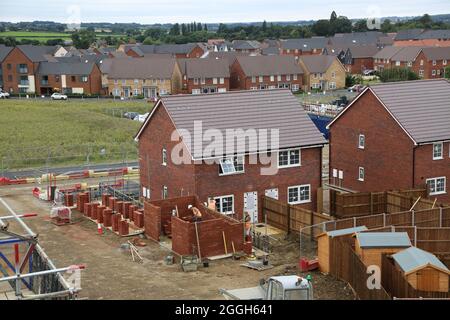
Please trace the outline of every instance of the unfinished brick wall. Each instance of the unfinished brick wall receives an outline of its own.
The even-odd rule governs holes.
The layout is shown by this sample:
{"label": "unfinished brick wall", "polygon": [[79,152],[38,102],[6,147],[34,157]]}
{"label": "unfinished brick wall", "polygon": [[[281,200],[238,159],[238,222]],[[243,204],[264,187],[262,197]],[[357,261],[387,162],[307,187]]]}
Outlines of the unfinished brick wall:
{"label": "unfinished brick wall", "polygon": [[144,226],[145,234],[152,239],[156,241],[160,241],[161,229],[161,208],[154,205],[147,201],[144,201]]}

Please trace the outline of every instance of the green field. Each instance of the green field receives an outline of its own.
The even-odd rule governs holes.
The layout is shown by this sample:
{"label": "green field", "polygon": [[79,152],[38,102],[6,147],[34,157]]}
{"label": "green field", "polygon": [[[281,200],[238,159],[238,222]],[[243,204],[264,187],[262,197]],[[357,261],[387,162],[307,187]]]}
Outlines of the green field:
{"label": "green field", "polygon": [[[22,31],[8,31],[4,32],[0,32],[0,37],[13,37],[19,40],[27,39],[32,40],[37,40],[41,42],[45,42],[48,40],[60,39],[67,40],[71,40],[71,33],[61,32],[44,32]],[[97,33],[96,36],[100,38],[109,36],[114,37],[118,37],[123,36],[119,34],[101,33]]]}
{"label": "green field", "polygon": [[137,146],[133,138],[140,126],[140,122],[129,120],[121,117],[124,112],[131,111],[142,113],[150,112],[152,105],[142,100],[137,101],[87,100],[52,101],[48,100],[11,100],[0,100],[0,160],[2,160],[2,170],[8,169],[29,167],[56,166],[79,163],[88,163],[111,162],[119,160],[135,161],[137,157]]}

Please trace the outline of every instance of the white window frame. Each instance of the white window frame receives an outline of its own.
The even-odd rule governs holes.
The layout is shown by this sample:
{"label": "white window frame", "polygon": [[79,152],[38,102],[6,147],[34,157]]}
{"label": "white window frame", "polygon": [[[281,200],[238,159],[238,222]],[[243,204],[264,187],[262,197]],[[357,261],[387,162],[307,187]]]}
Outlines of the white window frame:
{"label": "white window frame", "polygon": [[[294,149],[289,149],[280,151],[278,152],[278,156],[277,160],[278,168],[285,168],[296,167],[300,167],[301,165],[301,153],[302,153],[300,148],[292,148]],[[281,152],[288,152],[288,164],[286,165],[280,165],[280,159],[279,157]],[[292,151],[298,151],[299,153],[299,162],[297,163],[292,164],[291,161],[290,152]]]}
{"label": "white window frame", "polygon": [[201,94],[201,89],[197,88],[196,89],[192,89],[192,94],[197,94],[195,95],[200,94]]}
{"label": "white window frame", "polygon": [[199,84],[199,78],[194,78],[194,84],[197,85]]}
{"label": "white window frame", "polygon": [[401,62],[400,61],[396,61],[395,64],[396,66],[400,66],[401,64]]}
{"label": "white window frame", "polygon": [[410,67],[412,67],[412,63],[410,60],[408,63],[407,61],[407,66]]}
{"label": "white window frame", "polygon": [[363,167],[359,167],[358,170],[358,180],[362,182],[366,181],[365,180],[365,168]]}
{"label": "white window frame", "polygon": [[298,80],[298,75],[296,74],[293,75],[293,80],[296,81],[294,80]]}
{"label": "white window frame", "polygon": [[442,177],[430,178],[426,180],[427,186],[430,181],[434,181],[435,185],[435,190],[437,186],[437,181],[443,179],[444,181],[444,186],[443,191],[438,191],[432,192],[431,191],[429,195],[437,195],[446,194],[446,177],[444,176]]}
{"label": "white window frame", "polygon": [[163,166],[167,166],[167,151],[164,147],[162,150],[162,164]]}
{"label": "white window frame", "polygon": [[251,78],[252,80],[251,81],[252,83],[256,83],[256,76],[252,76]]}
{"label": "white window frame", "polygon": [[436,60],[433,60],[432,63],[433,66],[436,66],[437,63]]}
{"label": "white window frame", "polygon": [[425,70],[421,69],[419,71],[419,77],[423,77],[424,75],[424,71]]}
{"label": "white window frame", "polygon": [[259,80],[258,78],[259,83],[262,83],[264,81],[264,77],[263,76],[259,76]]}
{"label": "white window frame", "polygon": [[282,81],[282,76],[281,75],[277,75],[277,81]]}
{"label": "white window frame", "polygon": [[291,88],[291,92],[292,91],[294,92],[299,91],[300,87],[298,84],[292,84]]}
{"label": "white window frame", "polygon": [[432,76],[436,76],[436,71],[434,68],[432,71]]}
{"label": "white window frame", "polygon": [[443,65],[447,65],[447,61],[445,58],[442,62]]}
{"label": "white window frame", "polygon": [[[225,215],[229,215],[234,214],[234,206],[235,202],[234,200],[234,196],[232,193],[231,195],[227,195],[215,197],[214,198],[213,197],[214,201],[219,200],[220,202],[220,207],[218,211],[220,213]],[[223,202],[223,200],[226,198],[231,198],[232,200],[232,211],[230,211],[222,212]]]}
{"label": "white window frame", "polygon": [[420,66],[423,66],[424,65],[424,61],[422,58],[420,61]]}
{"label": "white window frame", "polygon": [[291,80],[291,76],[292,75],[288,74],[284,77],[286,77],[286,81],[290,81]]}
{"label": "white window frame", "polygon": [[168,187],[164,185],[162,189],[162,199],[168,199]]}
{"label": "white window frame", "polygon": [[359,134],[358,141],[358,148],[361,149],[365,149],[365,135],[363,134]]}
{"label": "white window frame", "polygon": [[[245,173],[245,160],[244,156],[233,156],[235,157],[230,157],[224,158],[219,160],[219,176],[226,176],[240,174]],[[224,166],[224,162],[230,160],[234,163],[232,163],[233,171],[225,173]],[[237,170],[236,168],[235,159],[241,159],[242,166],[242,170]],[[222,173],[221,174],[220,169],[222,169]]]}
{"label": "white window frame", "polygon": [[206,78],[205,77],[201,77],[200,79],[200,83],[202,84],[206,84]]}
{"label": "white window frame", "polygon": [[[441,160],[445,157],[443,157],[444,153],[444,146],[443,142],[439,142],[437,143],[433,143],[433,152],[432,150],[433,154],[433,160]],[[441,149],[440,147],[440,156],[436,156],[435,153],[435,147],[436,145],[440,145]]]}
{"label": "white window frame", "polygon": [[274,75],[271,75],[270,77],[270,81],[273,82],[275,81],[275,79]]}
{"label": "white window frame", "polygon": [[219,82],[220,84],[224,84],[225,79],[223,78],[225,77],[220,77]]}
{"label": "white window frame", "polygon": [[256,87],[250,87],[250,90],[258,90],[258,88]]}
{"label": "white window frame", "polygon": [[[287,188],[287,202],[290,204],[294,204],[292,205],[299,204],[310,203],[311,201],[311,185],[309,184],[305,184],[303,185],[291,186]],[[289,191],[294,188],[298,189],[297,194],[298,192],[298,201],[289,201]],[[300,200],[300,189],[307,187],[308,187],[309,192],[308,193],[308,200]]]}
{"label": "white window frame", "polygon": [[328,86],[330,90],[332,90],[336,89],[336,82],[329,82],[329,85]]}
{"label": "white window frame", "polygon": [[212,82],[214,83],[212,84],[218,84],[218,80],[217,77],[214,77]]}

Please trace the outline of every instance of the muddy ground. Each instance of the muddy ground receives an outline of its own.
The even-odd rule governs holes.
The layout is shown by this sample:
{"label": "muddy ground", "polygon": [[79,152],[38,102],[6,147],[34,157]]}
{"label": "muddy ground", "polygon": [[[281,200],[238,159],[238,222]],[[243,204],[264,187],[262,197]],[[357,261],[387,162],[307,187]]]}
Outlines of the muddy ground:
{"label": "muddy ground", "polygon": [[[49,221],[50,204],[33,197],[31,191],[33,186],[0,187],[0,196],[16,213],[33,212],[38,213],[38,217],[27,219],[27,223],[39,236],[39,242],[47,254],[57,267],[63,267],[74,264],[85,264],[87,268],[82,273],[80,298],[91,299],[223,299],[218,288],[239,288],[258,285],[259,279],[274,275],[289,274],[305,275],[298,270],[299,251],[298,240],[286,240],[284,235],[279,236],[269,261],[275,268],[260,272],[240,266],[243,261],[235,261],[231,259],[212,261],[208,268],[200,267],[197,272],[184,273],[179,264],[166,265],[164,258],[171,252],[156,243],[146,239],[147,246],[138,249],[145,261],[141,264],[132,261],[131,255],[120,248],[129,238],[122,238],[108,231],[103,235],[97,234],[97,225],[78,214],[74,214],[74,224],[60,227],[56,226]],[[313,278],[315,299],[354,299],[351,289],[343,282],[315,271],[310,273]],[[4,205],[0,203],[0,217],[10,214]],[[11,230],[22,232],[21,228],[16,224],[11,224]]]}

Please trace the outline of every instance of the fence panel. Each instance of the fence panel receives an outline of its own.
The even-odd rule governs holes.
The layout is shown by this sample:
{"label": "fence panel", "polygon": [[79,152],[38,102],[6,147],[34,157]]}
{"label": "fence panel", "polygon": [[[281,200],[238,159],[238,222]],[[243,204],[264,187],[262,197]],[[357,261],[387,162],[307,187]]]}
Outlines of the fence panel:
{"label": "fence panel", "polygon": [[288,212],[288,208],[289,210],[288,204],[283,203],[280,201],[271,198],[263,196],[263,213],[267,218],[267,224],[283,230],[287,232],[289,227]]}
{"label": "fence panel", "polygon": [[414,212],[414,225],[420,227],[439,227],[440,225],[440,211],[439,207],[434,209],[428,209],[417,211]]}

